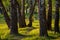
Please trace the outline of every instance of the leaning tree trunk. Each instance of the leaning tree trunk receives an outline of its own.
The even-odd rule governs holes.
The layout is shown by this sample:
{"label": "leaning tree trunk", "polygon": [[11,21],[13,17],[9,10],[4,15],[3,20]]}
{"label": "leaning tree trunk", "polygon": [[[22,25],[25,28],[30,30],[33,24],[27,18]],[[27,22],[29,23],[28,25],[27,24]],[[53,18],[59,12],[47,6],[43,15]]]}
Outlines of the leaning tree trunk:
{"label": "leaning tree trunk", "polygon": [[38,0],[38,5],[39,13],[39,17],[40,29],[40,36],[48,36],[47,30],[46,19],[46,13],[45,4],[45,0]]}
{"label": "leaning tree trunk", "polygon": [[23,22],[22,26],[25,27],[26,26],[25,17],[25,0],[21,0],[22,5],[21,8],[21,14],[22,18],[21,16],[22,20],[22,24]]}
{"label": "leaning tree trunk", "polygon": [[55,32],[59,32],[59,0],[56,0],[56,8],[55,19],[55,28],[54,26]]}
{"label": "leaning tree trunk", "polygon": [[17,4],[15,0],[11,0],[11,25],[10,29],[11,27],[10,33],[13,34],[18,34],[18,30],[17,21]]}
{"label": "leaning tree trunk", "polygon": [[49,6],[48,11],[47,23],[47,29],[50,30],[52,29],[51,25],[52,19],[52,0],[48,0],[48,6],[49,4],[48,8]]}
{"label": "leaning tree trunk", "polygon": [[0,0],[0,4],[2,8],[3,14],[6,22],[8,26],[9,29],[10,27],[10,19],[4,6],[2,2],[2,0]]}
{"label": "leaning tree trunk", "polygon": [[32,23],[33,19],[32,19],[35,7],[36,3],[36,0],[35,1],[33,5],[32,0],[30,0],[30,11],[29,22],[28,26],[31,27],[32,27]]}

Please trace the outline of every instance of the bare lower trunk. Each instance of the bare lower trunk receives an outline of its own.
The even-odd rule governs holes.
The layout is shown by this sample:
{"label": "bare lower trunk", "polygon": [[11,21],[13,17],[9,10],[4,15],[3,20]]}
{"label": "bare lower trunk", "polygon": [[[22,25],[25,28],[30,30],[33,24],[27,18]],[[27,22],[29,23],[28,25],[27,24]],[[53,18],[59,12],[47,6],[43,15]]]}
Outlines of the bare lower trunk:
{"label": "bare lower trunk", "polygon": [[56,0],[56,8],[55,19],[55,28],[54,26],[55,32],[59,32],[59,0]]}
{"label": "bare lower trunk", "polygon": [[10,33],[13,34],[18,34],[18,30],[17,21],[17,4],[15,0],[11,0],[11,25],[10,29],[11,27]]}
{"label": "bare lower trunk", "polygon": [[23,22],[22,26],[25,27],[26,26],[25,17],[25,0],[21,0],[22,4],[21,8],[22,10],[21,12],[22,24]]}
{"label": "bare lower trunk", "polygon": [[33,6],[32,0],[30,0],[30,11],[29,22],[28,26],[31,27],[32,27],[32,25],[33,17],[32,19],[34,11],[36,3],[36,0],[35,1]]}
{"label": "bare lower trunk", "polygon": [[40,29],[40,36],[48,36],[47,30],[46,19],[46,13],[45,4],[45,0],[38,0],[38,4],[39,12],[39,17]]}
{"label": "bare lower trunk", "polygon": [[23,25],[21,13],[21,4],[20,6],[17,0],[15,0],[17,4],[17,9],[18,17],[19,27],[23,27]]}
{"label": "bare lower trunk", "polygon": [[47,29],[49,30],[53,29],[51,28],[52,16],[52,0],[48,0],[48,2],[49,6],[47,7],[49,7],[48,12],[47,24]]}
{"label": "bare lower trunk", "polygon": [[23,9],[24,5],[23,0],[22,1],[22,5],[23,3],[22,8],[22,13],[21,10],[21,3],[20,6],[17,0],[16,0],[17,4],[18,9],[17,7],[18,17],[19,27],[23,27],[22,28],[26,26],[25,19],[25,18],[24,7]]}

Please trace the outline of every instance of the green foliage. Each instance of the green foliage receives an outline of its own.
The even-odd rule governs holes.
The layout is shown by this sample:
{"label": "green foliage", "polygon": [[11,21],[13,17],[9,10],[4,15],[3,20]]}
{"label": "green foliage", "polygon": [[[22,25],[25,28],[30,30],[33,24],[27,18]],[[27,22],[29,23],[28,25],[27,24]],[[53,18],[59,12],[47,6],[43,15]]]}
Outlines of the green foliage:
{"label": "green foliage", "polygon": [[0,14],[0,24],[4,23],[5,22],[4,19],[3,15]]}

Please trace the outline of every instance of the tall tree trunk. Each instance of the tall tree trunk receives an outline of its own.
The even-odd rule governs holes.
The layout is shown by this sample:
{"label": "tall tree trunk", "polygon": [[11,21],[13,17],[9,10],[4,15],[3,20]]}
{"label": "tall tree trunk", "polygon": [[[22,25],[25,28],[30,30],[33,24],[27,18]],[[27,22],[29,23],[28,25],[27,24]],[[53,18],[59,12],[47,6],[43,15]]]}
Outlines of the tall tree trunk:
{"label": "tall tree trunk", "polygon": [[47,29],[49,30],[53,29],[51,28],[52,16],[52,0],[48,0],[48,6],[49,4],[48,8],[49,6],[48,13],[47,24]]}
{"label": "tall tree trunk", "polygon": [[30,0],[30,11],[29,22],[28,26],[31,27],[32,27],[32,23],[33,19],[32,19],[35,7],[36,3],[36,0],[35,1],[33,5],[32,0]]}
{"label": "tall tree trunk", "polygon": [[48,36],[47,30],[46,19],[46,13],[45,4],[45,0],[38,0],[38,5],[39,13],[39,17],[40,29],[40,36]]}
{"label": "tall tree trunk", "polygon": [[20,20],[22,20],[21,16],[22,18],[21,13],[21,7],[18,2],[19,1],[15,0],[17,4],[17,9],[18,17],[19,27],[23,27],[23,22]]}
{"label": "tall tree trunk", "polygon": [[[27,15],[27,12],[28,6],[25,7],[26,13]],[[28,0],[26,0],[27,5],[28,4]]]}
{"label": "tall tree trunk", "polygon": [[6,22],[8,26],[9,29],[10,27],[10,19],[6,10],[5,9],[4,4],[3,6],[2,0],[0,0],[0,4],[2,7],[3,14]]}
{"label": "tall tree trunk", "polygon": [[22,24],[23,22],[22,26],[25,27],[26,26],[25,17],[25,0],[21,0],[22,5],[21,8],[21,12]]}
{"label": "tall tree trunk", "polygon": [[10,33],[13,34],[18,34],[18,30],[17,21],[17,4],[15,0],[11,0],[11,28]]}
{"label": "tall tree trunk", "polygon": [[59,0],[56,0],[56,8],[55,19],[55,28],[54,26],[55,32],[59,32]]}

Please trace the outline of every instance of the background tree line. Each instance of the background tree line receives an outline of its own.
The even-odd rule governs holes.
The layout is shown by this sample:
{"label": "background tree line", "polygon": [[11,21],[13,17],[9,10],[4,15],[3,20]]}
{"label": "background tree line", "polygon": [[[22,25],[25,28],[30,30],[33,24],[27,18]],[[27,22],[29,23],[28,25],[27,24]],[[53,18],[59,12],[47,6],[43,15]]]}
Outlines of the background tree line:
{"label": "background tree line", "polygon": [[[37,12],[39,17],[40,31],[40,36],[48,36],[48,30],[52,31],[52,25],[51,27],[52,17],[52,13],[53,15],[52,10],[52,0],[48,0],[48,12],[46,12],[46,5],[45,1],[47,0],[8,0],[9,4],[6,4],[9,6],[7,8],[5,7],[2,0],[0,0],[0,8],[1,6],[0,10],[2,10],[2,15],[4,15],[4,17],[9,29],[10,29],[10,33],[13,34],[18,34],[18,23],[20,28],[28,27],[32,27],[32,23],[34,19],[33,20],[33,16],[36,10],[36,5],[38,8],[38,12]],[[60,33],[59,28],[59,10],[60,4],[59,3],[60,1],[59,0],[55,0],[56,4],[55,2],[55,21],[54,28],[54,32],[56,32]],[[26,20],[25,14],[27,14],[28,13],[28,9],[29,9],[29,15],[30,13],[28,20],[29,18],[29,22],[27,26],[26,24],[26,22],[25,18]],[[9,13],[8,14],[8,12],[9,12]]]}

